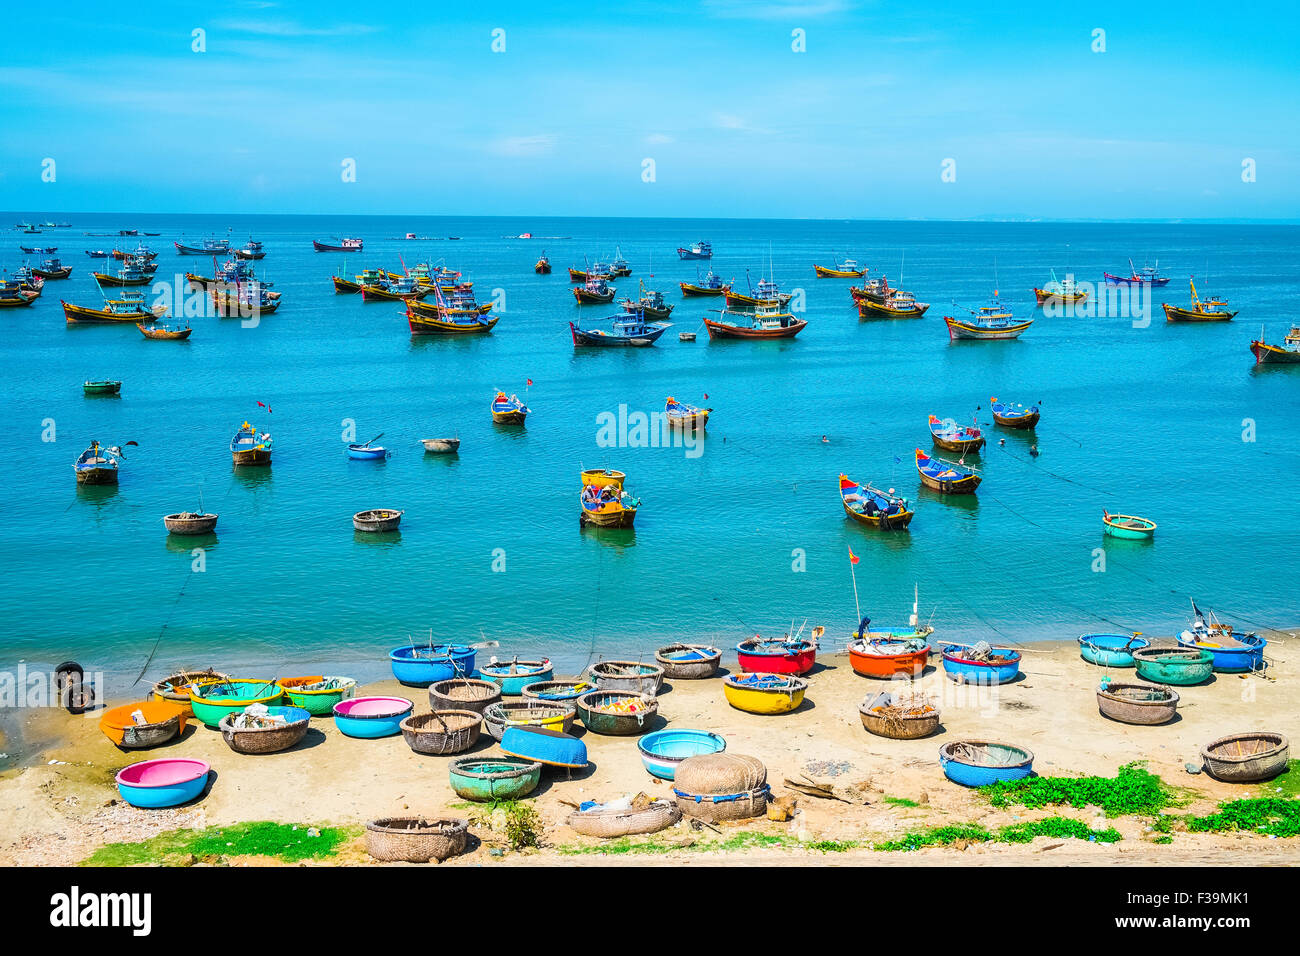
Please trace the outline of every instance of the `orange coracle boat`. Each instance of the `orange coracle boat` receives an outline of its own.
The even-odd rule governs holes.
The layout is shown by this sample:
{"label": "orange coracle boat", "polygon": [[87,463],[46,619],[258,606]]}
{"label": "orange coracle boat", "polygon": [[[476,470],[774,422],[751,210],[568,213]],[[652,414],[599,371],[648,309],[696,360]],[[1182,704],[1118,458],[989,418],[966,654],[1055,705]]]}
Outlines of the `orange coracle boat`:
{"label": "orange coracle boat", "polygon": [[175,703],[159,700],[149,700],[119,706],[105,711],[100,720],[99,727],[112,743],[124,749],[143,749],[164,743],[183,734],[189,712],[187,708]]}
{"label": "orange coracle boat", "polygon": [[903,631],[883,631],[869,632],[853,639],[848,646],[851,668],[859,675],[876,678],[891,678],[898,675],[921,676],[928,661],[931,649],[926,639],[933,631],[933,627],[926,626]]}

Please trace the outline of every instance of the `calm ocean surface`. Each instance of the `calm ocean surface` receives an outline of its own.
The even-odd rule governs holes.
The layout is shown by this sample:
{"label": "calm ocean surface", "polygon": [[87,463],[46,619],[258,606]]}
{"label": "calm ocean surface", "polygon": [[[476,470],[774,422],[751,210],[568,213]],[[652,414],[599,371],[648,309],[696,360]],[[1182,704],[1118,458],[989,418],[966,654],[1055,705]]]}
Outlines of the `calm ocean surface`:
{"label": "calm ocean surface", "polygon": [[[1165,635],[1184,623],[1190,595],[1245,627],[1290,626],[1300,621],[1300,368],[1256,368],[1248,341],[1266,324],[1271,341],[1296,320],[1300,227],[1163,225],[54,215],[74,227],[22,237],[9,226],[52,217],[8,212],[0,266],[19,265],[19,243],[56,244],[75,276],[54,283],[31,309],[0,312],[4,324],[8,448],[0,493],[0,668],[74,660],[115,677],[108,696],[122,695],[151,656],[154,677],[176,664],[217,666],[246,676],[341,671],[370,678],[387,672],[386,652],[409,636],[500,642],[499,655],[549,656],[570,673],[597,656],[646,656],[671,639],[709,640],[727,647],[751,634],[827,625],[827,646],[838,646],[856,622],[848,549],[859,555],[857,585],[865,612],[881,625],[906,621],[914,586],[940,637],[1029,640],[1121,627]],[[257,265],[284,295],[280,310],[255,329],[230,319],[199,318],[189,343],[146,342],[133,327],[65,327],[59,301],[98,302],[86,250],[137,241],[82,233],[126,228],[162,232],[147,240],[160,254],[159,281],[189,269],[210,275],[211,259],[175,256],[172,241],[228,234],[237,245],[250,235],[265,241],[268,257]],[[474,282],[480,302],[504,289],[506,310],[492,336],[452,339],[409,336],[400,305],[334,295],[329,276],[344,268],[344,255],[312,253],[312,238],[357,235],[366,251],[346,258],[346,270],[444,260]],[[983,305],[996,284],[1017,313],[1029,313],[1050,268],[1099,281],[1102,273],[1156,260],[1172,281],[1155,299],[1157,318],[1135,329],[1127,318],[1040,318],[1018,342],[950,343],[942,321],[954,299],[963,306]],[[681,298],[676,288],[696,264],[679,261],[672,250],[697,238],[712,240],[714,270],[805,289],[809,327],[797,340],[757,343],[678,342],[718,300]],[[566,325],[577,313],[564,268],[620,250],[633,265],[618,294],[635,293],[638,279],[671,294],[675,327],[650,349],[574,351]],[[1031,437],[993,428],[977,499],[947,499],[919,488],[913,449],[930,449],[927,414],[988,422],[989,397],[1043,403],[1036,459]],[[715,408],[703,450],[598,447],[596,414],[628,408],[659,412],[667,395]],[[859,321],[844,280],[814,279],[812,264],[852,256],[934,305],[917,321]],[[643,498],[634,533],[579,530],[576,498],[579,466],[610,465],[629,472],[628,489]],[[910,533],[877,533],[846,521],[837,494],[837,474],[894,487],[917,503]],[[91,438],[132,447],[117,490],[77,490],[71,466]],[[1188,274],[1242,312],[1234,323],[1166,326],[1159,301],[1186,303]],[[198,505],[221,514],[204,572],[192,573],[191,541],[167,538],[160,517]],[[227,443],[243,419],[269,429],[276,440],[271,470],[233,474]],[[1154,517],[1161,528],[1154,544],[1109,541],[1101,533],[1103,508]],[[350,516],[371,507],[406,508],[399,540],[377,542],[353,533]],[[487,407],[496,387],[525,394],[532,411],[524,430],[493,426]],[[352,418],[357,441],[383,431],[388,463],[349,462],[341,435]],[[459,457],[424,456],[417,439],[460,434]],[[117,399],[83,398],[80,383],[89,377],[123,380]],[[556,270],[536,277],[531,265],[544,248]],[[396,241],[401,234],[461,237],[460,241]],[[1243,419],[1254,420],[1255,441],[1243,441]]]}

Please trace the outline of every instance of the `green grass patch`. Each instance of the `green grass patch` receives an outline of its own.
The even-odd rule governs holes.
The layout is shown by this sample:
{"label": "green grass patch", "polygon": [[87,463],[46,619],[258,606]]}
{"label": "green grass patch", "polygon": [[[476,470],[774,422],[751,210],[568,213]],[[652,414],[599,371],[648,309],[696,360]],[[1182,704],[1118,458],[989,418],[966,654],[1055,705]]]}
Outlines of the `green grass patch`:
{"label": "green grass patch", "polygon": [[1154,815],[1177,802],[1176,792],[1140,763],[1130,763],[1119,768],[1116,777],[1089,776],[1076,778],[1058,777],[1032,777],[1010,782],[1002,782],[979,788],[994,806],[1003,808],[1014,805],[1035,808],[1065,805],[1080,808],[1091,805],[1099,807],[1109,817],[1125,815]]}
{"label": "green grass patch", "polygon": [[1258,785],[1259,794],[1265,796],[1287,798],[1300,798],[1300,760],[1288,760],[1287,769],[1274,779]]}
{"label": "green grass patch", "polygon": [[964,824],[939,826],[911,832],[900,839],[875,844],[874,849],[880,851],[909,851],[936,846],[947,846],[962,841],[969,843],[983,843],[992,839],[992,834],[981,824]]}
{"label": "green grass patch", "polygon": [[941,826],[912,832],[899,839],[875,844],[873,849],[886,852],[911,851],[929,847],[950,846],[959,842],[970,843],[1027,843],[1040,836],[1055,838],[1069,838],[1106,843],[1115,843],[1122,839],[1121,834],[1112,828],[1094,830],[1080,821],[1059,817],[1053,817],[1040,821],[1011,824],[991,831],[979,824],[972,823]]}
{"label": "green grass patch", "polygon": [[679,850],[689,850],[695,852],[732,852],[779,847],[801,847],[806,845],[785,836],[748,831],[742,831],[723,839],[715,839],[692,842],[668,842],[655,837],[635,840],[627,836],[593,845],[577,844],[562,845],[556,848],[561,855],[651,855],[668,853]]}
{"label": "green grass patch", "polygon": [[909,799],[890,796],[886,796],[882,798],[884,803],[892,806],[904,808],[915,808],[919,806],[917,802]]}
{"label": "green grass patch", "polygon": [[164,832],[141,842],[106,844],[81,863],[86,866],[181,865],[191,856],[201,859],[213,857],[254,856],[272,858],[285,862],[330,858],[336,855],[341,845],[360,832],[357,828],[319,827],[319,836],[308,836],[309,827],[262,821],[199,831],[184,829]]}
{"label": "green grass patch", "polygon": [[1300,836],[1300,800],[1270,797],[1235,799],[1221,803],[1217,812],[1203,816],[1188,816],[1184,818],[1189,832],[1250,832],[1279,837],[1291,837]]}
{"label": "green grass patch", "polygon": [[825,853],[839,853],[854,849],[862,844],[858,841],[849,840],[845,841],[822,840],[808,842],[805,846],[810,849]]}

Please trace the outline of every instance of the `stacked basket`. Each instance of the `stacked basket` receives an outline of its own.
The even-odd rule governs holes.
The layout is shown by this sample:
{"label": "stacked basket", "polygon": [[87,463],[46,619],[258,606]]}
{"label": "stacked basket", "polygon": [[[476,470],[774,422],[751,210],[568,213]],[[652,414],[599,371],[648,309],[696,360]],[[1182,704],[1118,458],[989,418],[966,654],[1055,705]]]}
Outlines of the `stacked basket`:
{"label": "stacked basket", "polygon": [[764,815],[770,792],[765,765],[757,758],[746,755],[723,752],[689,757],[678,764],[674,784],[674,792],[678,806],[684,815],[712,823]]}

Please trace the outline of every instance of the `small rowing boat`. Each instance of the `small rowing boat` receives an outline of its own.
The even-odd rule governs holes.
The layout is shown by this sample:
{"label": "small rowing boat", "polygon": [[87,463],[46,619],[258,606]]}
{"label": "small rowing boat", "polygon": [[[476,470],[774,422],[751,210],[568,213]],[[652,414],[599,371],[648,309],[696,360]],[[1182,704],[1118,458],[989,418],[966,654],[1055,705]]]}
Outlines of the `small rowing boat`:
{"label": "small rowing boat", "polygon": [[395,509],[371,509],[353,514],[353,523],[355,531],[367,533],[383,533],[397,531],[404,511]]}
{"label": "small rowing boat", "polygon": [[629,494],[618,484],[585,484],[580,493],[580,524],[591,524],[601,527],[628,528],[633,526],[640,503],[639,499]]}
{"label": "small rowing boat", "polygon": [[[117,485],[120,462],[125,459],[120,446],[104,447],[97,441],[92,440],[89,447],[79,456],[73,466],[77,484],[92,485]],[[129,440],[125,445],[132,446],[138,443]]]}
{"label": "small rowing boat", "polygon": [[974,425],[968,426],[959,425],[953,418],[941,420],[932,413],[928,418],[928,425],[935,445],[945,450],[958,453],[963,455],[978,451],[985,445],[985,439],[980,428]]}
{"label": "small rowing boat", "polygon": [[269,433],[260,433],[246,420],[229,443],[233,465],[270,466],[272,457],[272,439]]}
{"label": "small rowing boat", "polygon": [[690,430],[705,428],[712,408],[702,408],[678,401],[670,395],[666,400],[665,409],[665,415],[669,426]]}
{"label": "small rowing boat", "polygon": [[460,438],[442,438],[440,439],[422,439],[421,442],[426,453],[435,454],[457,454],[460,442]]}
{"label": "small rowing boat", "polygon": [[920,449],[915,449],[916,466],[924,485],[934,490],[947,494],[974,494],[982,479],[978,473],[964,467],[960,464],[927,455]]}
{"label": "small rowing boat", "polygon": [[867,484],[859,484],[841,474],[839,478],[839,491],[845,513],[856,522],[883,529],[906,529],[914,515],[906,499],[896,495],[891,491],[886,492]]}
{"label": "small rowing boat", "polygon": [[146,325],[142,323],[137,323],[137,327],[145,338],[157,340],[184,340],[189,338],[192,333],[192,328],[188,324],[184,327],[172,328],[156,324]]}
{"label": "small rowing boat", "polygon": [[1226,300],[1213,296],[1203,301],[1199,298],[1193,281],[1189,282],[1192,300],[1192,308],[1184,308],[1165,303],[1161,304],[1168,322],[1198,322],[1231,321],[1238,312],[1228,310]]}
{"label": "small rowing boat", "polygon": [[1149,540],[1153,538],[1157,527],[1157,523],[1149,519],[1133,515],[1115,514],[1103,511],[1104,534],[1115,538],[1139,540]]}
{"label": "small rowing boat", "polygon": [[1281,345],[1272,345],[1264,342],[1264,331],[1262,327],[1260,339],[1251,342],[1250,347],[1257,364],[1295,364],[1300,363],[1300,325],[1292,326]]}
{"label": "small rowing boat", "polygon": [[896,630],[867,630],[870,624],[869,618],[864,618],[855,637],[848,645],[850,664],[856,674],[876,678],[891,679],[899,675],[921,677],[932,649],[928,639],[934,628],[927,626],[917,626]]}
{"label": "small rowing boat", "polygon": [[1022,654],[1014,649],[992,647],[982,641],[974,645],[950,643],[941,644],[944,672],[949,678],[959,684],[998,685],[1012,682],[1019,676]]}
{"label": "small rowing boat", "polygon": [[1040,420],[1040,410],[1038,405],[1028,406],[1012,402],[1003,402],[994,397],[990,399],[990,409],[996,424],[1015,429],[1033,429]]}
{"label": "small rowing boat", "polygon": [[349,444],[347,451],[348,457],[353,460],[385,460],[391,456],[391,452],[382,446],[374,445],[368,442],[361,444]]}
{"label": "small rowing boat", "polygon": [[815,665],[817,645],[815,640],[786,637],[779,639],[756,636],[738,643],[736,647],[739,664],[742,671],[801,675],[806,673]]}
{"label": "small rowing boat", "polygon": [[506,396],[504,392],[498,391],[495,396],[491,406],[491,412],[494,423],[523,425],[530,409],[515,395]]}

